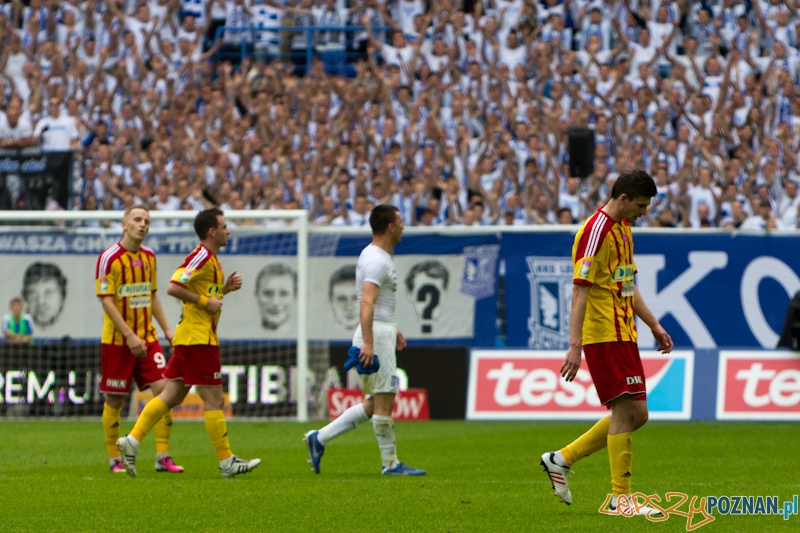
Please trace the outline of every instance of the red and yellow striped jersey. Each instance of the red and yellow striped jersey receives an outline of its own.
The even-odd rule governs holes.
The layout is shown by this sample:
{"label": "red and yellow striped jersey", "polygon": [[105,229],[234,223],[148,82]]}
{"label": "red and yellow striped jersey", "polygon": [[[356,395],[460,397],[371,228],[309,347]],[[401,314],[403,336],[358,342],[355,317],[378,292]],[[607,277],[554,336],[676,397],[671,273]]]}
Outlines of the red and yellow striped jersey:
{"label": "red and yellow striped jersey", "polygon": [[[224,276],[221,264],[216,256],[201,244],[189,254],[182,265],[176,270],[171,279],[171,283],[176,283],[195,293],[209,297],[223,298]],[[184,301],[180,320],[176,328],[172,345],[205,345],[218,346],[217,327],[221,311],[211,314],[203,307],[197,304]]]}
{"label": "red and yellow striped jersey", "polygon": [[573,283],[590,285],[582,333],[582,345],[606,342],[629,341],[637,342],[634,308],[634,278],[636,267],[633,258],[633,240],[630,226],[627,221],[615,222],[603,210],[599,210],[586,221],[575,236],[572,252],[574,270]]}
{"label": "red and yellow striped jersey", "polygon": [[[103,252],[98,259],[96,269],[96,293],[98,297],[113,296],[115,306],[128,326],[147,344],[158,341],[155,328],[151,321],[152,311],[152,295],[157,289],[157,277],[155,253],[144,245],[136,252],[128,251],[119,242]],[[127,341],[104,311],[102,338],[102,344],[125,345]]]}

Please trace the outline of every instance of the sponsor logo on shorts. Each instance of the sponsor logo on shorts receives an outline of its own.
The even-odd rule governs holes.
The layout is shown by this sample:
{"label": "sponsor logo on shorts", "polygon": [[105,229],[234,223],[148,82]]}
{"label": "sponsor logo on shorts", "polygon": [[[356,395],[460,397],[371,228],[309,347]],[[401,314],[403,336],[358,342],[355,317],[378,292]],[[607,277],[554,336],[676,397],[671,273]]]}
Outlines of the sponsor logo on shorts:
{"label": "sponsor logo on shorts", "polygon": [[626,384],[628,385],[643,384],[643,380],[641,376],[637,375],[638,376],[630,376],[626,377]]}
{"label": "sponsor logo on shorts", "polygon": [[720,351],[717,396],[717,418],[721,420],[800,420],[800,360],[793,353],[768,353],[728,351]]}
{"label": "sponsor logo on shorts", "polygon": [[[564,359],[564,351],[511,350],[472,350],[470,358],[467,419],[490,420],[595,419],[608,410],[601,404],[585,359],[571,383],[561,379],[560,368]],[[626,377],[633,382],[647,384],[648,407],[652,420],[689,420],[691,415],[694,351],[677,351],[665,356],[654,351],[641,353],[644,375]]]}
{"label": "sponsor logo on shorts", "polygon": [[106,382],[106,386],[110,388],[127,388],[127,380],[121,379],[107,379]]}
{"label": "sponsor logo on shorts", "polygon": [[219,372],[214,372],[214,379],[221,379],[221,372],[217,371]]}

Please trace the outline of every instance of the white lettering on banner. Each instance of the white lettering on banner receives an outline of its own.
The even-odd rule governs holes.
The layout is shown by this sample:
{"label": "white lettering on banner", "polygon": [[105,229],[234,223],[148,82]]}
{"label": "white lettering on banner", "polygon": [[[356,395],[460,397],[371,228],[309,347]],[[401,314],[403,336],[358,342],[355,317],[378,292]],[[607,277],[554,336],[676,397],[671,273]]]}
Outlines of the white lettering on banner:
{"label": "white lettering on banner", "polygon": [[[533,406],[541,406],[553,402],[562,407],[572,407],[580,405],[585,402],[593,406],[601,405],[594,386],[584,387],[581,383],[591,383],[591,377],[588,371],[580,368],[573,382],[560,381],[557,373],[545,368],[537,368],[528,372],[524,369],[516,369],[513,362],[504,362],[501,367],[489,370],[486,375],[487,380],[497,380],[494,390],[494,399],[497,404],[503,407],[512,407],[522,403]],[[519,381],[519,393],[509,395],[509,388],[513,381]]]}
{"label": "white lettering on banner", "polygon": [[261,370],[261,402],[267,404],[272,404],[284,402],[287,396],[286,379],[286,373],[283,367],[278,365],[264,365]]}
{"label": "white lettering on banner", "polygon": [[[412,397],[404,396],[398,396],[394,409],[397,413],[396,419],[418,419],[422,411],[425,401],[424,393],[418,393]],[[393,418],[395,417],[395,413],[393,411]]]}
{"label": "white lettering on banner", "polygon": [[502,364],[500,368],[490,370],[487,374],[487,378],[491,380],[497,380],[494,392],[494,399],[497,404],[504,407],[508,407],[516,405],[520,402],[520,394],[509,395],[507,390],[512,379],[522,379],[526,374],[525,369],[515,370],[513,362],[507,362]]}
{"label": "white lettering on banner", "polygon": [[[789,407],[800,404],[800,370],[788,369],[777,372],[773,370],[765,370],[762,363],[752,363],[749,369],[736,372],[736,379],[745,381],[743,397],[744,401],[747,405],[755,408],[764,407],[772,403],[779,407]],[[770,381],[767,394],[757,394],[758,386],[761,381]]]}
{"label": "white lettering on banner", "polygon": [[[716,251],[714,252],[689,252],[688,257],[690,267],[663,289],[658,290],[657,275],[665,266],[665,255],[637,255],[635,259],[638,270],[638,287],[642,297],[658,320],[670,313],[685,332],[696,348],[716,348],[716,343],[702,321],[686,298],[687,293],[713,270],[724,268],[728,262],[727,252]],[[655,346],[655,340],[649,328],[637,317],[638,342],[640,347],[651,348]]]}
{"label": "white lettering on banner", "polygon": [[239,390],[238,381],[239,376],[245,374],[245,366],[241,365],[221,365],[221,376],[228,376],[228,386],[229,402],[235,405],[238,401]]}
{"label": "white lettering on banner", "polygon": [[[396,395],[392,413],[393,420],[428,420],[429,416],[427,390],[423,389],[412,389],[405,391],[401,391]],[[331,388],[328,392],[328,409],[330,418],[335,419],[349,408],[359,404],[365,399],[361,389],[351,389]]]}
{"label": "white lettering on banner", "polygon": [[32,404],[37,400],[41,400],[47,398],[50,403],[53,403],[54,397],[54,391],[50,389],[54,388],[56,375],[54,371],[49,371],[43,383],[40,385],[38,378],[35,372],[29,370],[28,374],[27,399],[27,403]]}
{"label": "white lettering on banner", "polygon": [[25,399],[20,394],[22,391],[23,387],[22,383],[16,383],[17,380],[22,381],[25,377],[25,372],[18,370],[10,370],[6,372],[5,381],[5,400],[7,404],[17,404],[24,403]]}
{"label": "white lettering on banner", "polygon": [[767,278],[773,279],[779,283],[791,298],[800,290],[800,279],[792,269],[782,261],[773,257],[760,257],[749,263],[744,271],[741,281],[741,302],[745,317],[752,332],[763,348],[775,348],[780,337],[769,325],[764,315],[759,297],[759,288],[761,281]]}

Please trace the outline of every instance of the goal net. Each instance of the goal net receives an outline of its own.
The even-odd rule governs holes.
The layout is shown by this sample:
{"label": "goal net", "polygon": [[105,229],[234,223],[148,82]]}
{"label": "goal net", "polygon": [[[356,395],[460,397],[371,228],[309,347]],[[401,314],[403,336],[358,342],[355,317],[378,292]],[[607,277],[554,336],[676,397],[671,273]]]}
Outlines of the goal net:
{"label": "goal net", "polygon": [[[242,290],[227,295],[218,329],[227,414],[236,417],[281,417],[302,420],[327,416],[326,389],[340,384],[339,372],[330,368],[328,340],[323,327],[330,313],[326,289],[337,238],[333,233],[309,234],[305,211],[232,211],[225,213],[231,232],[228,245],[218,254],[226,276],[236,270],[243,278]],[[0,256],[4,279],[0,287],[0,305],[9,305],[12,299],[20,297],[34,327],[32,344],[0,344],[0,416],[99,416],[102,412],[100,341],[103,313],[95,294],[95,266],[100,253],[121,239],[120,212],[60,212],[0,212]],[[179,301],[165,294],[171,275],[198,243],[192,227],[195,212],[153,212],[150,231],[144,243],[156,252],[159,294],[168,320],[174,330],[181,312]],[[202,402],[191,394],[174,416],[202,417]],[[135,416],[148,399],[147,394],[133,389],[126,412]],[[155,324],[163,347],[168,349],[159,326]]]}

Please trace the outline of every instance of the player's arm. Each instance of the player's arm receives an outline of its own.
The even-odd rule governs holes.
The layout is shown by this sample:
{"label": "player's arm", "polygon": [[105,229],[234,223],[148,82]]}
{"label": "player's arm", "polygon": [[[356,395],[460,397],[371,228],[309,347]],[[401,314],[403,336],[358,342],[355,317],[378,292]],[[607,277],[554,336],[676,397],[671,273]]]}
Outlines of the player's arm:
{"label": "player's arm", "polygon": [[572,381],[575,377],[580,366],[581,361],[582,341],[582,330],[585,317],[588,295],[591,285],[589,284],[579,284],[575,283],[573,288],[570,318],[570,332],[569,345],[565,359],[560,370],[562,376],[568,381]]}
{"label": "player's arm", "polygon": [[221,308],[222,300],[216,297],[207,297],[199,294],[176,282],[172,281],[167,288],[167,294],[182,301],[197,304],[211,313],[216,313]]}
{"label": "player's arm", "polygon": [[173,336],[173,332],[165,315],[161,301],[157,293],[153,291],[152,296],[152,312],[153,316],[156,320],[164,333],[165,337],[170,344],[172,344]]}
{"label": "player's arm", "polygon": [[367,280],[363,284],[362,295],[360,306],[360,321],[362,332],[363,342],[359,358],[365,368],[373,365],[374,351],[373,323],[374,315],[374,305],[381,287]]}
{"label": "player's arm", "polygon": [[123,318],[121,314],[117,309],[114,302],[114,296],[109,295],[101,298],[102,307],[105,313],[115,326],[118,331],[122,334],[127,344],[134,356],[139,357],[145,356],[147,351],[145,343],[128,325]]}
{"label": "player's arm", "polygon": [[407,343],[405,338],[402,333],[399,330],[395,333],[397,333],[396,338],[396,350],[398,351],[402,350],[406,347]]}
{"label": "player's arm", "polygon": [[635,313],[650,329],[659,344],[657,349],[663,353],[670,353],[675,346],[670,336],[660,324],[654,315],[647,306],[637,287],[634,285],[634,309]]}

